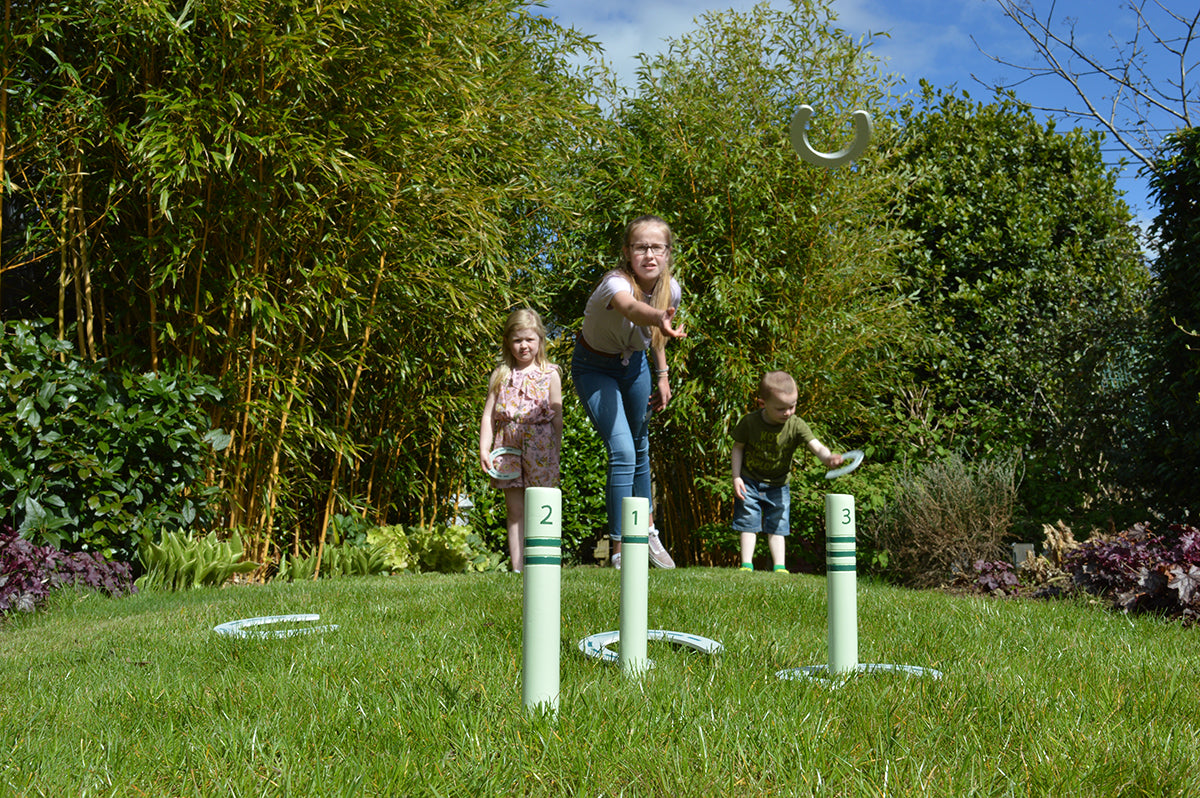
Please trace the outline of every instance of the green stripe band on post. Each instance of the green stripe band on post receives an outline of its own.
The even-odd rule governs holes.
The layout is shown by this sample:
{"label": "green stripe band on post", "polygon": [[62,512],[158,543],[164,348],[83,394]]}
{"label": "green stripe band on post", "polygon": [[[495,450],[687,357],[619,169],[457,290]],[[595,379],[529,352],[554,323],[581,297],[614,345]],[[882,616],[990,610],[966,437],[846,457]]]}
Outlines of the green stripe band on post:
{"label": "green stripe band on post", "polygon": [[526,565],[561,565],[561,556],[527,556],[523,558]]}
{"label": "green stripe band on post", "polygon": [[837,572],[855,572],[857,567],[853,564],[848,565],[827,563],[827,570]]}
{"label": "green stripe band on post", "polygon": [[842,544],[855,544],[856,540],[855,536],[826,536],[827,543]]}
{"label": "green stripe band on post", "polygon": [[648,544],[648,536],[637,536],[627,535],[622,537],[622,543],[641,544]]}
{"label": "green stripe band on post", "polygon": [[560,548],[561,544],[561,538],[525,538],[525,547],[530,548],[545,547]]}

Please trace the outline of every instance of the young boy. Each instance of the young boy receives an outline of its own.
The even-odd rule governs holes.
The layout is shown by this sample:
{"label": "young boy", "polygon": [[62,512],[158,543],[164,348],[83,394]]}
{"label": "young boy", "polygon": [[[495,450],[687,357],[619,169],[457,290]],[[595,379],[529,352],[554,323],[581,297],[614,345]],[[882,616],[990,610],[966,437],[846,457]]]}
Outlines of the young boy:
{"label": "young boy", "polygon": [[767,533],[774,573],[787,573],[784,563],[785,537],[789,535],[790,473],[794,451],[803,443],[828,467],[833,468],[842,464],[843,456],[833,453],[817,440],[806,423],[795,414],[798,392],[794,381],[786,372],[774,371],[764,375],[759,385],[758,404],[761,409],[745,415],[733,429],[732,476],[735,499],[733,529],[740,533],[741,570],[753,571],[752,559],[758,532]]}

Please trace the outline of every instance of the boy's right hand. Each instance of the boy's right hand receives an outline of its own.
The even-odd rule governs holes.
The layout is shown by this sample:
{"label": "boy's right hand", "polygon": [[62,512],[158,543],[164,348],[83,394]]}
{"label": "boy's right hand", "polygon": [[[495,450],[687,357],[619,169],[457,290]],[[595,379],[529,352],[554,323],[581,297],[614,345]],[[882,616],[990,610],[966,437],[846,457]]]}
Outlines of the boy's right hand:
{"label": "boy's right hand", "polygon": [[741,477],[733,477],[733,487],[735,495],[739,500],[746,500],[746,494],[745,483]]}

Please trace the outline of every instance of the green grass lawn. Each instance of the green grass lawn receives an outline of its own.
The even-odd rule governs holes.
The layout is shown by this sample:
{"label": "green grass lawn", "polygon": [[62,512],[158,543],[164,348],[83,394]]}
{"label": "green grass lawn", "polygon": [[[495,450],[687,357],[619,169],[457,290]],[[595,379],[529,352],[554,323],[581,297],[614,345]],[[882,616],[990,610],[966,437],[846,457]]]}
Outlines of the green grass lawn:
{"label": "green grass lawn", "polygon": [[[656,668],[639,681],[577,653],[580,638],[619,627],[619,571],[577,568],[563,570],[561,694],[557,719],[531,716],[521,708],[522,580],[514,575],[380,577],[138,595],[117,600],[91,595],[62,594],[44,611],[0,625],[0,795],[256,796],[265,795],[1095,795],[1200,795],[1200,639],[1195,631],[1149,618],[1129,618],[1083,603],[992,600],[910,591],[859,581],[859,662],[935,667],[943,680],[887,674],[854,677],[838,689],[813,680],[779,680],[776,670],[826,663],[825,579],[695,568],[651,573],[649,627],[688,632],[721,641],[727,650],[714,657],[651,641]],[[252,616],[315,612],[338,630],[284,639],[230,639],[211,631],[218,623]]]}

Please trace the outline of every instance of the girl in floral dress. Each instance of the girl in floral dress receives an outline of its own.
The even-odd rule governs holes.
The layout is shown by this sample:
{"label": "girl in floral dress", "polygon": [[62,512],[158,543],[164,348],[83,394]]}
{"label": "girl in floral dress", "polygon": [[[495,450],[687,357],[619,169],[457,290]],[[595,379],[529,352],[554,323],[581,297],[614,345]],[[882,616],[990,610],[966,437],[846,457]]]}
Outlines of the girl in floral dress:
{"label": "girl in floral dress", "polygon": [[[480,424],[479,451],[481,467],[491,474],[515,471],[518,475],[507,479],[492,477],[491,485],[504,491],[507,514],[507,533],[512,568],[516,573],[523,570],[523,526],[525,510],[524,495],[526,487],[557,487],[559,483],[559,465],[563,421],[560,372],[557,366],[548,362],[545,354],[546,336],[541,317],[534,310],[520,309],[510,314],[504,329],[502,361],[492,373]],[[493,459],[492,450],[503,447],[518,449],[520,454],[502,454]]]}

